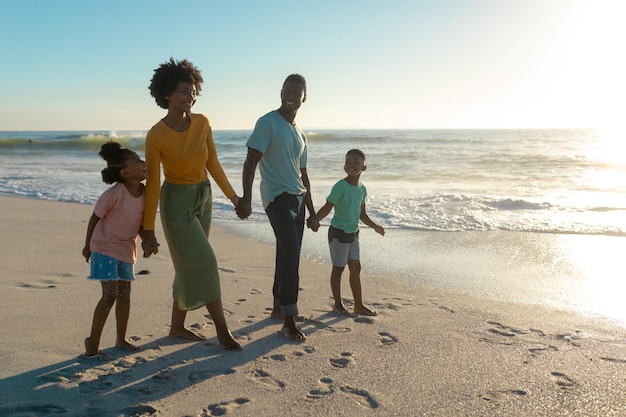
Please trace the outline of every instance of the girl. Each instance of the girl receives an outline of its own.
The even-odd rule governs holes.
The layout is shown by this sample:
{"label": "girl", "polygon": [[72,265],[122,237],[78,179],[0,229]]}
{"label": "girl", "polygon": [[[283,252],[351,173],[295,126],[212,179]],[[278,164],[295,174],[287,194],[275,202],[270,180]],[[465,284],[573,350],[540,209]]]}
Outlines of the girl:
{"label": "girl", "polygon": [[133,265],[136,260],[136,237],[139,233],[143,217],[144,203],[143,194],[144,186],[142,182],[146,177],[146,164],[134,151],[124,148],[118,143],[111,141],[102,145],[99,154],[107,163],[107,167],[101,171],[103,182],[114,185],[105,191],[98,200],[88,224],[85,244],[82,254],[91,265],[89,279],[101,281],[102,296],[95,308],[90,336],[85,339],[85,356],[93,356],[99,353],[99,343],[103,328],[113,304],[117,302],[116,307],[117,334],[116,347],[136,352],[138,347],[126,341],[126,332],[129,315],[131,282],[134,278]]}

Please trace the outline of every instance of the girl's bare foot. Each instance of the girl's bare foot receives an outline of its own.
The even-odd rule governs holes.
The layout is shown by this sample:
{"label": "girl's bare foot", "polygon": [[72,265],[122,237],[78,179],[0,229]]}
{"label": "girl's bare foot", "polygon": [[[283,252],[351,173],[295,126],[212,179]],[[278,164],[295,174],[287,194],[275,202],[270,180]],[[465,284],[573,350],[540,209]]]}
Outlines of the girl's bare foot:
{"label": "girl's bare foot", "polygon": [[117,341],[115,347],[123,349],[129,351],[139,351],[140,349],[139,347],[130,343],[125,340],[120,340],[122,341]]}
{"label": "girl's bare foot", "polygon": [[374,311],[364,306],[355,306],[354,309],[354,313],[366,316],[377,316],[377,313]]}
{"label": "girl's bare foot", "polygon": [[84,341],[85,347],[85,355],[89,357],[97,355],[99,353],[98,344],[93,342],[91,337],[87,337]]}
{"label": "girl's bare foot", "polygon": [[176,329],[172,328],[169,333],[169,337],[176,338],[180,338],[189,340],[198,341],[207,340],[204,336],[197,334],[183,327],[182,329]]}
{"label": "girl's bare foot", "polygon": [[218,333],[217,337],[220,344],[225,349],[231,351],[241,351],[242,349],[241,345],[234,338],[230,332],[230,331],[226,330]]}

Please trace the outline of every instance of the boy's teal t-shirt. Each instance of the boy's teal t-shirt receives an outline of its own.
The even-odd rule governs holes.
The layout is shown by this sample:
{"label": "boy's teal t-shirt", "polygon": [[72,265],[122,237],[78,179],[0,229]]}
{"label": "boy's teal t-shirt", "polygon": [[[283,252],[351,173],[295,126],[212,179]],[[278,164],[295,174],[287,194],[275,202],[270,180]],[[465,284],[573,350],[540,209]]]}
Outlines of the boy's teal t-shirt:
{"label": "boy's teal t-shirt", "polygon": [[331,221],[331,225],[336,228],[340,229],[347,233],[351,233],[356,232],[359,228],[359,222],[361,211],[361,205],[365,202],[367,195],[366,187],[360,183],[356,186],[350,185],[344,178],[335,184],[332,189],[330,194],[326,200],[334,205],[334,215]]}
{"label": "boy's teal t-shirt", "polygon": [[306,168],[307,162],[307,143],[305,134],[299,128],[289,123],[275,110],[259,118],[251,135],[246,144],[250,148],[260,151],[263,155],[259,163],[259,168],[261,175],[260,190],[262,202],[265,208],[279,195],[286,192],[295,195],[305,194],[306,189],[302,181],[301,168]]}

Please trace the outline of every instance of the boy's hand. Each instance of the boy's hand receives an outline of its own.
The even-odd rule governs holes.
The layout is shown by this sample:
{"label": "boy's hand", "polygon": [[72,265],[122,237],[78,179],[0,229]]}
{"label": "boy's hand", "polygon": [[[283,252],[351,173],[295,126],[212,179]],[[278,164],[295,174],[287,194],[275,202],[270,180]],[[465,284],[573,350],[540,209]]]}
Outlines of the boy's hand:
{"label": "boy's hand", "polygon": [[317,232],[319,228],[320,224],[318,220],[317,219],[313,217],[309,217],[307,220],[307,227],[311,229],[313,232]]}
{"label": "boy's hand", "polygon": [[379,233],[380,235],[384,236],[385,232],[384,228],[382,226],[378,225],[377,224],[374,228],[375,232]]}

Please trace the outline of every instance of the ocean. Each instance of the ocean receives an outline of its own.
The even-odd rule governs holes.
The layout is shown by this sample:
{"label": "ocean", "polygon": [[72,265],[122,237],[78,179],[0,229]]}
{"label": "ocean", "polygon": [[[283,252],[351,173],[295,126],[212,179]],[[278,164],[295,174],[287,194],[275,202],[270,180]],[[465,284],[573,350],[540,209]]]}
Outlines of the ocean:
{"label": "ocean", "polygon": [[[611,318],[626,322],[626,309],[618,295],[626,294],[623,256],[626,249],[626,153],[622,148],[623,135],[593,130],[305,130],[309,143],[309,174],[315,206],[320,208],[334,183],[344,176],[343,159],[349,148],[360,148],[366,155],[367,170],[360,176],[368,191],[368,215],[385,227],[386,235],[381,237],[363,225],[361,237],[363,273],[389,273],[418,284],[460,289],[479,296],[548,305]],[[39,199],[93,204],[107,187],[99,175],[105,164],[97,155],[100,145],[111,138],[142,154],[146,131],[21,131],[0,133],[0,193]],[[230,203],[214,186],[214,220],[232,230],[261,241],[273,242],[273,237],[259,198],[257,172],[251,219],[238,221]],[[245,143],[251,131],[213,131],[219,158],[236,191],[241,192],[241,172],[246,153]],[[304,255],[328,263],[325,220],[319,233],[306,232],[303,249]]]}

